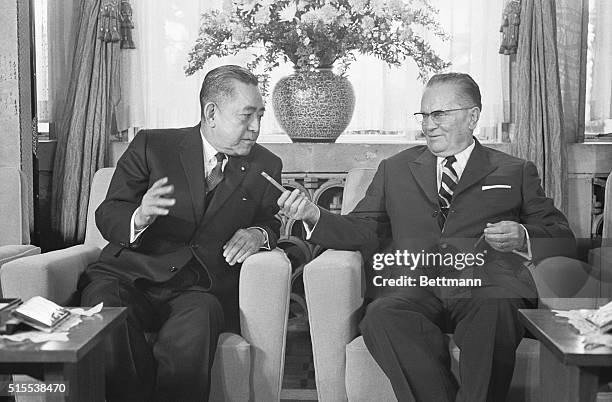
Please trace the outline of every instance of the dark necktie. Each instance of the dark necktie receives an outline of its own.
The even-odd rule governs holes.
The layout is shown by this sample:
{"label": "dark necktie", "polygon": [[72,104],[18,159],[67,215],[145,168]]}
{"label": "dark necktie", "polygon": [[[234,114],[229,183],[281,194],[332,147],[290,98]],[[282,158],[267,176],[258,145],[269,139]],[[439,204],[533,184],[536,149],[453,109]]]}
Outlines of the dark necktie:
{"label": "dark necktie", "polygon": [[456,186],[459,179],[457,173],[452,165],[456,160],[456,156],[450,156],[445,158],[443,166],[440,186],[438,194],[438,199],[441,210],[443,216],[443,220],[439,220],[440,226],[443,227],[448,213]]}
{"label": "dark necktie", "polygon": [[226,157],[226,155],[220,152],[215,155],[217,162],[215,166],[208,175],[206,179],[206,192],[208,193],[214,190],[215,187],[222,181],[224,177],[222,169],[223,163]]}

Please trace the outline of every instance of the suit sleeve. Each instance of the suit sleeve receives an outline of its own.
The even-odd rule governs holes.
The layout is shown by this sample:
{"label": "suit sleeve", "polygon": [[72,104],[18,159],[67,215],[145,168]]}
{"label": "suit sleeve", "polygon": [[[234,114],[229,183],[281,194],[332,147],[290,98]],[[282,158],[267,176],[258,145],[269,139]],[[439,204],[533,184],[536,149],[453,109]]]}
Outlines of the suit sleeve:
{"label": "suit sleeve", "polygon": [[351,213],[345,216],[334,214],[322,208],[320,218],[313,231],[310,240],[327,248],[350,250],[376,249],[378,244],[382,239],[390,237],[390,224],[385,205],[385,161],[382,161],[363,198]]}
{"label": "suit sleeve", "polygon": [[149,171],[146,161],[146,131],[140,131],[132,141],[118,162],[105,199],[96,210],[96,224],[102,235],[106,240],[117,245],[126,246],[130,244],[130,224],[132,215],[141,202],[142,198],[149,186]]}
{"label": "suit sleeve", "polygon": [[548,257],[561,255],[571,257],[576,257],[576,242],[567,220],[563,213],[556,208],[552,200],[546,196],[540,182],[536,166],[531,162],[525,161],[523,168],[522,203],[520,215],[521,222],[529,234],[532,249],[533,259],[537,261]]}
{"label": "suit sleeve", "polygon": [[[270,249],[275,249],[280,235],[281,220],[276,215],[279,209],[279,208],[276,202],[279,196],[279,191],[266,180],[263,180],[266,184],[264,195],[256,216],[254,222],[249,226],[254,227],[258,227],[266,231],[268,235],[268,242]],[[278,182],[281,182],[282,163],[279,158],[271,172],[266,172]]]}

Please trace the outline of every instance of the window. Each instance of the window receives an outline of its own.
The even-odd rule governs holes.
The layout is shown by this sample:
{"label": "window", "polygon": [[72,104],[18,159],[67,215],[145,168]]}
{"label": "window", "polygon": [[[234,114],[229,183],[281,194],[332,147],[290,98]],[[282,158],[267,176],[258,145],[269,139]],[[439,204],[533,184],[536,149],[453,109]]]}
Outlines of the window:
{"label": "window", "polygon": [[585,104],[585,141],[601,140],[612,141],[612,71],[610,67],[612,63],[612,2],[608,0],[589,0],[589,10],[588,20],[586,73]]}
{"label": "window", "polygon": [[39,133],[49,133],[49,59],[48,42],[47,19],[47,0],[34,0],[34,31],[36,62],[36,89],[38,128]]}
{"label": "window", "polygon": [[[176,1],[161,2],[152,8],[147,0],[133,0],[135,27],[134,33],[137,50],[125,53],[125,62],[122,72],[122,101],[118,117],[120,130],[127,130],[131,127],[158,128],[194,125],[199,119],[198,93],[204,71],[187,78],[183,70],[189,52],[195,41],[199,26],[199,17],[203,11],[224,6],[222,0]],[[453,62],[452,70],[470,73],[480,85],[483,95],[483,112],[477,135],[482,141],[500,141],[502,123],[508,121],[504,117],[502,84],[505,80],[507,57],[498,54],[500,42],[499,28],[504,2],[483,0],[431,0],[440,11],[439,19],[445,31],[453,37],[449,42],[432,43],[444,59]],[[424,85],[417,79],[417,72],[413,62],[408,62],[400,68],[389,68],[382,62],[372,57],[362,56],[351,67],[347,74],[356,92],[356,106],[352,121],[339,141],[363,142],[382,141],[405,142],[419,139],[420,128],[411,115],[420,109],[420,95]],[[262,122],[261,142],[290,142],[278,127],[269,98],[267,111]],[[271,76],[271,88],[282,76],[293,73],[292,66],[286,64],[278,67]],[[226,63],[246,63],[247,57],[229,57],[209,62],[211,68]]]}

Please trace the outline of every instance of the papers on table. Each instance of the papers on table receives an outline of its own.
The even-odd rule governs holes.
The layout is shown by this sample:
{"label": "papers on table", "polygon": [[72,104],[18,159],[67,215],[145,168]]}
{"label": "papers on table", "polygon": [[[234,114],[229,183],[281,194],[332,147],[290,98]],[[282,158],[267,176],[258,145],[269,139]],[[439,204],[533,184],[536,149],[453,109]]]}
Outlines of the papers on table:
{"label": "papers on table", "polygon": [[88,309],[80,308],[68,308],[70,316],[54,327],[52,332],[46,332],[38,330],[26,331],[19,332],[9,335],[4,335],[0,336],[0,339],[5,339],[13,341],[20,342],[28,340],[35,343],[38,343],[50,341],[68,341],[69,332],[71,328],[78,325],[83,321],[81,317],[90,317],[100,312],[103,307],[103,303],[100,303],[94,307]]}
{"label": "papers on table", "polygon": [[585,349],[593,348],[601,346],[612,347],[612,334],[608,333],[612,328],[612,302],[611,302],[597,309],[582,309],[565,311],[557,310],[552,310],[557,316],[567,318],[569,324],[573,326],[584,337]]}

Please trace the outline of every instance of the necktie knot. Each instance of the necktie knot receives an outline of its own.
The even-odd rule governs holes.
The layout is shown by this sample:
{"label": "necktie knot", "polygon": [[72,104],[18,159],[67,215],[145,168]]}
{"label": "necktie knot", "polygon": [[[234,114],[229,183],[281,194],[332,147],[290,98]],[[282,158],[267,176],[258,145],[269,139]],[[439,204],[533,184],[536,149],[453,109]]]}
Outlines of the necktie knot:
{"label": "necktie knot", "polygon": [[444,166],[449,167],[449,168],[452,167],[453,163],[457,161],[456,157],[453,155],[446,157],[444,161]]}
{"label": "necktie knot", "polygon": [[217,161],[217,163],[221,163],[225,160],[226,156],[224,153],[219,152],[215,154],[215,157]]}

